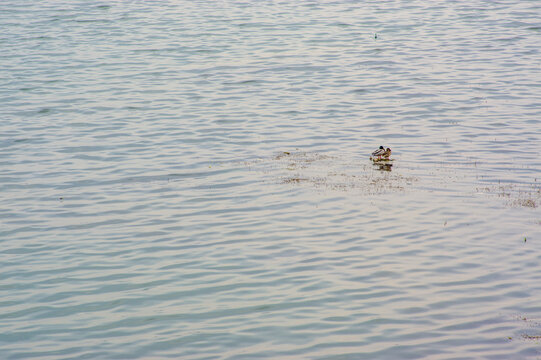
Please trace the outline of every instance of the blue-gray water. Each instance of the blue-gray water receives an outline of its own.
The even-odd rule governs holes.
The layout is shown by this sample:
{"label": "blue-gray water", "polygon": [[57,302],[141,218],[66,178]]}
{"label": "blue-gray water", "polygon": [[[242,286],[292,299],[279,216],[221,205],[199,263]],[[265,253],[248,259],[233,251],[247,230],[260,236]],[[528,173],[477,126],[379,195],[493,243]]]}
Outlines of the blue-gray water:
{"label": "blue-gray water", "polygon": [[[537,359],[541,357],[541,3],[537,1],[280,1],[1,1],[0,12],[0,358],[95,359],[255,359]],[[393,148],[393,167],[372,166],[367,156],[381,144]]]}

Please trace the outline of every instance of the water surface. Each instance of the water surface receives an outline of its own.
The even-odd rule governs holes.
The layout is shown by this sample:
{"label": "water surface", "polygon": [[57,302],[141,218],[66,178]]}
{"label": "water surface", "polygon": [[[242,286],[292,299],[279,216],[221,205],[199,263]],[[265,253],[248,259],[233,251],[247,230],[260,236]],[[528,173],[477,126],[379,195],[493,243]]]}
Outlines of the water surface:
{"label": "water surface", "polygon": [[[541,5],[538,1],[372,2],[341,1],[295,2],[210,1],[128,2],[47,1],[37,2],[7,0],[0,3],[0,120],[0,352],[2,358],[80,359],[84,358],[283,359],[536,359],[541,357],[541,170],[541,65]],[[381,144],[393,148],[393,167],[373,166],[367,156]]]}

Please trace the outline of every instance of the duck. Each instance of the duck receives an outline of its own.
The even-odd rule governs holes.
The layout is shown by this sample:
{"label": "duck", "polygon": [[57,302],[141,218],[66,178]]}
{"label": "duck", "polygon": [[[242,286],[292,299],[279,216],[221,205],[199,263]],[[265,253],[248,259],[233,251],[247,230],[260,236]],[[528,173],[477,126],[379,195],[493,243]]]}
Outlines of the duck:
{"label": "duck", "polygon": [[375,157],[377,156],[379,160],[380,158],[381,160],[381,156],[383,156],[386,151],[384,147],[385,146],[380,146],[378,149],[373,152],[372,151],[372,156]]}
{"label": "duck", "polygon": [[390,160],[390,157],[392,152],[391,148],[387,147],[386,149],[384,146],[380,146],[378,149],[373,152],[372,151],[372,155],[371,159],[375,161],[383,160],[381,159]]}

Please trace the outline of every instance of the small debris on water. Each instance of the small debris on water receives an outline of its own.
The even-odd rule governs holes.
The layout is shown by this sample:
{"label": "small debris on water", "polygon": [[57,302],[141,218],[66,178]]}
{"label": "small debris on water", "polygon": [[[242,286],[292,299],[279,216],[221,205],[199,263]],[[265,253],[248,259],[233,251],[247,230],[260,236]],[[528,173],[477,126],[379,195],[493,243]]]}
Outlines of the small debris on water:
{"label": "small debris on water", "polygon": [[293,177],[291,178],[286,178],[282,181],[284,184],[288,184],[297,183],[297,184],[304,181],[308,181],[308,179],[304,178]]}
{"label": "small debris on water", "polygon": [[536,202],[532,199],[519,199],[514,201],[514,205],[516,205],[526,207],[536,208],[537,206]]}
{"label": "small debris on water", "polygon": [[534,335],[522,334],[522,336],[524,339],[531,340],[541,340],[541,335]]}
{"label": "small debris on water", "polygon": [[[518,315],[513,318],[522,322],[523,326],[527,326],[528,328],[532,328],[535,330],[528,330],[521,333],[520,336],[523,340],[537,341],[541,340],[541,334],[539,333],[541,326],[541,322],[539,322],[539,319],[532,318],[528,318],[523,315]],[[512,340],[512,336],[508,336],[508,340]]]}
{"label": "small debris on water", "polygon": [[534,209],[538,207],[541,200],[541,188],[537,183],[513,184],[503,184],[499,181],[498,184],[494,184],[491,186],[477,187],[475,191],[482,193],[495,195],[506,200],[508,206],[515,207],[525,207]]}

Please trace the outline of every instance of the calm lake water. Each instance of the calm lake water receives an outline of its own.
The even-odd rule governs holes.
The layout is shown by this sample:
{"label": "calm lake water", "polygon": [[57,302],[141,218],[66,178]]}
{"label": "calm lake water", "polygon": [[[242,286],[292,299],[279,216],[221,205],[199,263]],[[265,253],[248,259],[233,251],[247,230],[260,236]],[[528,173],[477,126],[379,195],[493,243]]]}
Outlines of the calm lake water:
{"label": "calm lake water", "polygon": [[[540,359],[541,350],[541,1],[273,1],[5,1],[0,2],[0,358],[5,359],[45,358],[52,359]],[[393,166],[372,165],[368,155],[381,145],[392,147]]]}

